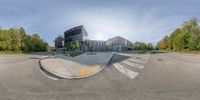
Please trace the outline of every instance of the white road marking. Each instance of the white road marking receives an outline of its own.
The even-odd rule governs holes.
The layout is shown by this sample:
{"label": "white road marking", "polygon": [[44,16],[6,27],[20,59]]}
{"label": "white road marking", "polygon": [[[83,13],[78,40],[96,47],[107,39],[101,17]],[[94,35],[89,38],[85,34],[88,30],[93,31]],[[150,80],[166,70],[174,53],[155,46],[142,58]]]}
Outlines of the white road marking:
{"label": "white road marking", "polygon": [[129,56],[130,57],[134,55],[135,54],[131,54],[121,53],[116,53],[123,56]]}
{"label": "white road marking", "polygon": [[135,68],[142,69],[144,68],[144,65],[137,64],[126,60],[127,61],[123,61],[123,63],[124,63]]}
{"label": "white road marking", "polygon": [[57,78],[51,77],[47,75],[40,69],[39,69],[42,74],[47,77],[53,80],[59,80]]}
{"label": "white road marking", "polygon": [[134,62],[142,63],[146,63],[146,61],[137,60],[132,58],[129,58],[131,59],[127,59]]}
{"label": "white road marking", "polygon": [[146,60],[146,62],[149,60],[150,54],[148,54]]}
{"label": "white road marking", "polygon": [[135,72],[125,67],[118,63],[113,64],[115,67],[117,69],[123,74],[126,76],[127,76],[131,79],[133,79],[140,73],[136,72]]}

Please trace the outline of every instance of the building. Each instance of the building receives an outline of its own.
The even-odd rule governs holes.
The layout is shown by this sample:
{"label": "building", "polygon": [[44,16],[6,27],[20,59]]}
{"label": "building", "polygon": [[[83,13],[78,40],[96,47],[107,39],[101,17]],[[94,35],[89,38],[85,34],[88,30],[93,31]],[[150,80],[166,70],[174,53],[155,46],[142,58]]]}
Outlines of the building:
{"label": "building", "polygon": [[89,40],[89,49],[91,49],[95,51],[105,51],[106,49],[106,41],[96,40]]}
{"label": "building", "polygon": [[56,49],[57,48],[63,48],[64,46],[63,42],[64,44],[64,39],[62,35],[59,35],[54,41]]}
{"label": "building", "polygon": [[132,42],[122,37],[118,36],[115,37],[110,39],[109,38],[106,42],[106,45],[108,50],[113,51],[127,51],[132,49]]}
{"label": "building", "polygon": [[[122,37],[118,36],[115,37],[107,40],[108,41],[94,40],[88,40],[87,37],[88,35],[84,27],[82,25],[70,29],[64,32],[64,42],[60,42],[63,41],[63,38],[59,37],[58,36],[55,40],[55,47],[60,48],[62,48],[64,45],[63,51],[64,49],[71,50],[67,48],[74,47],[69,44],[73,42],[75,41],[77,41],[80,43],[80,50],[83,51],[92,50],[90,49],[97,51],[107,51],[105,50],[114,51],[125,51],[132,50],[132,42]],[[76,45],[77,42],[75,42]]]}
{"label": "building", "polygon": [[87,43],[87,37],[88,35],[84,27],[81,25],[82,26],[78,26],[70,29],[64,32],[64,46],[67,47],[67,45],[70,45],[68,44],[74,41],[79,41],[81,44],[81,49],[80,47],[81,51],[83,51],[87,50],[87,46],[88,48]]}

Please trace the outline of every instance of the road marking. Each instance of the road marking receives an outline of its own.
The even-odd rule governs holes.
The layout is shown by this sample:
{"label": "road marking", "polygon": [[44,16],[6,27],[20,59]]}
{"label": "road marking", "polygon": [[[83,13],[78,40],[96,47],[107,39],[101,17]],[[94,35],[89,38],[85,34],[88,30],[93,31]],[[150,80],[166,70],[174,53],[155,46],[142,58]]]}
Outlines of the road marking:
{"label": "road marking", "polygon": [[127,76],[131,79],[133,79],[140,73],[136,72],[135,72],[125,67],[118,63],[117,63],[112,64],[116,67],[115,68],[119,70],[120,72],[126,76]]}
{"label": "road marking", "polygon": [[144,68],[144,66],[139,64],[134,63],[126,60],[127,61],[123,61],[123,63],[124,63],[135,68],[142,69]]}
{"label": "road marking", "polygon": [[129,56],[129,57],[133,56],[133,54],[129,54],[121,53],[116,53],[123,56]]}
{"label": "road marking", "polygon": [[80,71],[79,69],[79,75],[82,76],[88,75],[98,70],[98,68],[99,70],[101,66],[99,65],[95,65],[90,67],[89,67],[81,69]]}
{"label": "road marking", "polygon": [[142,63],[146,63],[146,61],[137,60],[132,58],[129,58],[131,59],[127,59],[134,62]]}
{"label": "road marking", "polygon": [[39,69],[42,74],[47,77],[53,80],[59,80],[57,78],[51,77],[46,74],[40,69]]}

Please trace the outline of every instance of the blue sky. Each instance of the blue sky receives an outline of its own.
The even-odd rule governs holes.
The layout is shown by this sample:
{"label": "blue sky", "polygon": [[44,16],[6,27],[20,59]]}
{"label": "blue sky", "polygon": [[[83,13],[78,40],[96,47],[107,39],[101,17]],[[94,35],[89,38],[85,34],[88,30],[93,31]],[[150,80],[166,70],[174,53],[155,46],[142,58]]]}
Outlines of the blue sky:
{"label": "blue sky", "polygon": [[58,34],[63,34],[64,31],[75,26],[84,25],[89,35],[90,39],[102,40],[106,40],[111,37],[119,35],[128,39],[132,41],[139,41],[156,43],[158,41],[164,36],[169,34],[182,24],[184,20],[185,21],[193,17],[200,18],[200,0],[0,0],[0,28],[8,28],[12,27],[16,28],[21,26],[25,28],[29,34],[37,33],[41,35],[41,37],[51,45],[53,45],[53,41]]}

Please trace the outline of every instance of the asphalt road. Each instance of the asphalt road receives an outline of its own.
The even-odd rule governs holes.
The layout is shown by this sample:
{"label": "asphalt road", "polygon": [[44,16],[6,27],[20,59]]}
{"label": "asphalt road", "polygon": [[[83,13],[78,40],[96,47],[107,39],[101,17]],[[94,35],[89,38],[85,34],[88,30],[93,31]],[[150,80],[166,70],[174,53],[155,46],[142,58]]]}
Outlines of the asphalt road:
{"label": "asphalt road", "polygon": [[[72,80],[62,79],[57,80],[53,80],[43,75],[40,71],[40,67],[38,61],[38,59],[34,59],[36,55],[0,55],[0,100],[200,100],[200,55],[191,55],[172,53],[164,53],[160,54],[151,54],[147,56],[140,56],[142,57],[146,58],[146,63],[132,61],[132,63],[136,63],[145,67],[141,69],[134,68],[123,63],[122,62],[132,57],[141,55],[123,54],[115,54],[112,59],[109,65],[102,71],[96,75],[85,79]],[[138,72],[137,76],[131,79],[128,74],[120,72],[117,67],[112,64],[118,63],[125,67],[131,71]],[[142,59],[140,57],[139,57],[136,60]]]}

